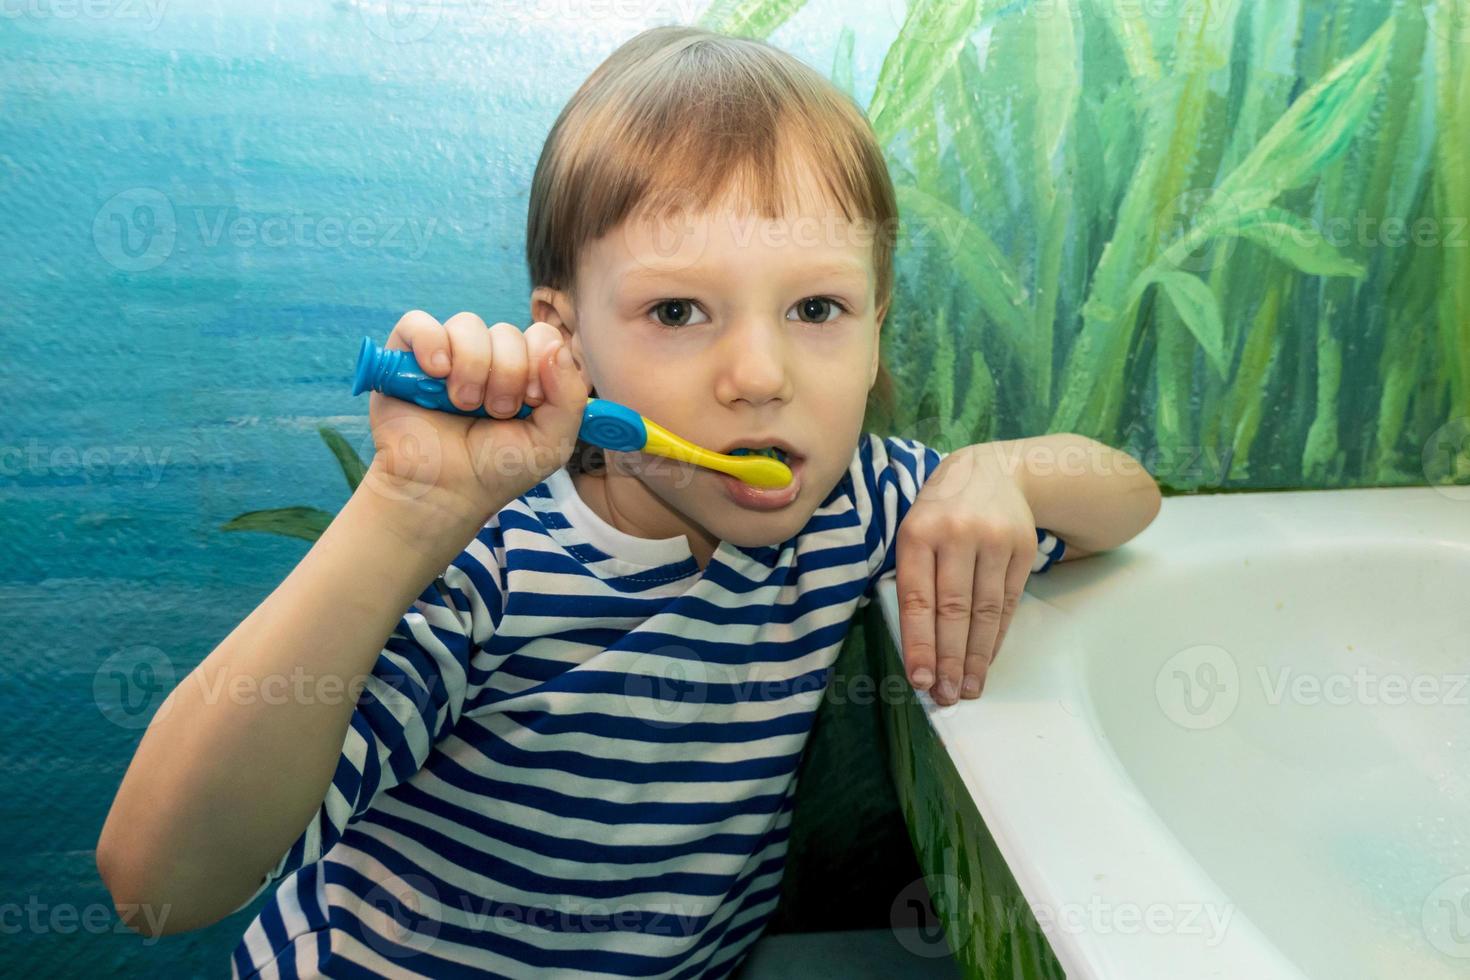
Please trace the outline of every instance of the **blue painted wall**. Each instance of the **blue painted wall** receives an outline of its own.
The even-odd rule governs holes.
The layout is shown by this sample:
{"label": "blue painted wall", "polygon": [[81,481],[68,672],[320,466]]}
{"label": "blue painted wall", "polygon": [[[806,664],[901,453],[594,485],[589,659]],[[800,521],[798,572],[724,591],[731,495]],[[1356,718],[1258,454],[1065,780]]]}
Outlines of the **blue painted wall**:
{"label": "blue painted wall", "polygon": [[[302,540],[218,530],[242,511],[301,505],[336,511],[348,490],[316,427],[330,424],[369,457],[365,400],[349,396],[350,369],[363,334],[381,339],[409,308],[527,323],[529,285],[523,259],[526,192],[546,131],[569,95],[615,46],[650,25],[698,20],[705,0],[301,0],[264,6],[240,0],[14,0],[0,5],[0,257],[0,636],[5,637],[0,804],[0,972],[219,975],[253,909],[198,932],[147,942],[118,924],[92,853],[107,809],[144,728],[166,693],[282,580],[307,549]],[[1464,235],[1470,100],[1470,29],[1464,0],[1260,0],[1130,5],[1142,22],[1103,17],[1103,0],[935,0],[899,34],[908,0],[857,7],[834,0],[718,0],[753,13],[748,28],[845,84],[872,116],[906,213],[884,355],[905,397],[893,429],[941,447],[1060,430],[1079,431],[1130,451],[1174,490],[1470,481],[1470,249]],[[1230,222],[1246,160],[1258,180],[1299,236],[1246,240]],[[814,810],[847,813],[821,794],[866,793],[815,739],[802,789]],[[1187,233],[1205,244],[1167,261],[1172,294],[1150,289],[1123,315],[1112,302]],[[1432,233],[1410,245],[1392,236],[1321,238],[1360,216]],[[845,894],[831,852],[806,862]],[[1310,102],[1312,127],[1278,123]],[[816,822],[809,839],[849,852]],[[1191,19],[1201,8],[1218,13],[1200,32]]]}
{"label": "blue painted wall", "polygon": [[[254,908],[204,930],[149,942],[123,928],[96,873],[93,850],[108,807],[148,720],[166,693],[280,582],[308,548],[302,540],[216,530],[241,511],[301,504],[336,511],[348,489],[315,427],[332,424],[370,458],[365,399],[349,396],[350,369],[363,334],[384,338],[400,314],[418,306],[443,319],[461,310],[527,324],[529,285],[523,258],[527,189],[541,145],[557,110],[616,44],[653,24],[694,21],[702,5],[648,4],[629,20],[578,2],[422,4],[416,19],[339,1],[121,3],[106,8],[28,3],[7,5],[0,21],[0,393],[0,636],[6,637],[0,720],[0,841],[0,972],[9,975],[220,975]],[[833,59],[832,4],[813,4],[772,39],[825,71]],[[856,51],[857,75],[868,88],[897,25],[883,20]]]}

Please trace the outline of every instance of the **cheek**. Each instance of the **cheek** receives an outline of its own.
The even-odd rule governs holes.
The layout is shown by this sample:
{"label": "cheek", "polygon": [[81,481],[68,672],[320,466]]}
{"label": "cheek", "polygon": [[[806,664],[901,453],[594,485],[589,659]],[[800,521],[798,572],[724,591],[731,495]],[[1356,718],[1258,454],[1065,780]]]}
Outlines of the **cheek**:
{"label": "cheek", "polygon": [[800,390],[808,394],[806,398],[798,398],[816,418],[812,419],[821,431],[836,439],[848,428],[860,424],[871,391],[867,366],[844,361],[812,365],[810,370],[804,373]]}
{"label": "cheek", "polygon": [[617,401],[648,404],[647,396],[659,392],[661,372],[650,368],[651,361],[627,350],[613,346],[607,349],[600,347],[586,353],[585,366],[587,370],[589,384],[596,388],[595,395]]}

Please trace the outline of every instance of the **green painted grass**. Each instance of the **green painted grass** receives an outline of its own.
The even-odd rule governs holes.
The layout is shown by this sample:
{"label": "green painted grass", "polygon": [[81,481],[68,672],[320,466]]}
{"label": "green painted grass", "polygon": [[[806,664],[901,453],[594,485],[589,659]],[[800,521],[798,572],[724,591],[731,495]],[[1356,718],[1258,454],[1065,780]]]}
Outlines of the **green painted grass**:
{"label": "green painted grass", "polygon": [[[1470,32],[1449,0],[1210,0],[1174,5],[1115,4],[1109,0],[915,0],[882,65],[868,115],[890,161],[904,222],[894,308],[884,329],[884,356],[904,396],[897,414],[874,425],[932,439],[941,448],[1052,431],[1078,431],[1138,455],[1168,491],[1421,483],[1470,479],[1470,444],[1452,437],[1470,408]],[[713,4],[704,25],[762,38],[800,11],[801,2],[732,2]],[[851,91],[851,34],[871,25],[847,24],[832,77]]]}

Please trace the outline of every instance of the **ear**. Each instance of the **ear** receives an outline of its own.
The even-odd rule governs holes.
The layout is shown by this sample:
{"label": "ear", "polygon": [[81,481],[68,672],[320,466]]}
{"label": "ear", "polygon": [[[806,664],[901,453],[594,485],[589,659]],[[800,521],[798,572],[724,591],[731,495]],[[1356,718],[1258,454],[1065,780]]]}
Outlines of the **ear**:
{"label": "ear", "polygon": [[531,312],[533,320],[548,323],[560,331],[589,387],[589,396],[596,397],[596,390],[587,374],[586,363],[582,350],[580,333],[577,329],[577,317],[574,303],[569,293],[546,286],[536,286],[531,293]]}
{"label": "ear", "polygon": [[881,352],[881,330],[890,305],[886,303],[877,310],[875,321],[875,332],[873,354],[870,367],[869,391],[873,388],[876,382]]}
{"label": "ear", "polygon": [[575,332],[576,319],[574,306],[569,293],[546,286],[538,286],[533,289],[531,296],[531,314],[533,321],[545,322],[557,328],[570,338]]}

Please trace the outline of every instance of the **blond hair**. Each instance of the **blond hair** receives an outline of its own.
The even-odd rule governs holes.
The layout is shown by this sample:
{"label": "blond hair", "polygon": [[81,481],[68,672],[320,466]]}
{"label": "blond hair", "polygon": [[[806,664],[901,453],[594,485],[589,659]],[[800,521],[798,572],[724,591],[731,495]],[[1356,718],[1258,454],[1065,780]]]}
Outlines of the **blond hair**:
{"label": "blond hair", "polygon": [[[780,219],[791,174],[781,166],[782,149],[799,149],[819,165],[818,176],[849,222],[868,221],[874,226],[875,310],[886,310],[893,290],[893,255],[898,221],[896,201],[887,166],[867,118],[853,100],[804,63],[766,43],[687,26],[665,26],[646,29],[620,46],[592,72],[563,108],[549,132],[531,184],[527,230],[527,258],[531,283],[577,295],[576,268],[582,248],[630,218],[681,209],[705,210],[731,189],[767,219]],[[868,410],[892,411],[893,381],[881,359]],[[567,469],[592,472],[605,465],[600,449],[579,440]]]}

